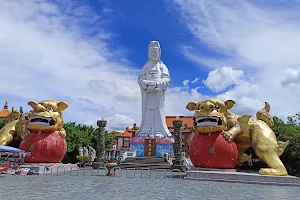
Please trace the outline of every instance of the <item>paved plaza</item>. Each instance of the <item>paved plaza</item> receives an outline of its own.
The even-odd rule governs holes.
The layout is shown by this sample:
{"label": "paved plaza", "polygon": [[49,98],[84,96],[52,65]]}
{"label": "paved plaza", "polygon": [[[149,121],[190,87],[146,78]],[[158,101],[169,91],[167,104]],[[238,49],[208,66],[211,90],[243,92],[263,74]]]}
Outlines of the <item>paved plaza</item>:
{"label": "paved plaza", "polygon": [[45,199],[49,200],[70,199],[75,199],[86,200],[91,199],[104,200],[108,199],[119,200],[178,200],[221,199],[225,200],[252,199],[270,200],[279,199],[283,200],[285,199],[294,200],[299,199],[299,187],[270,185],[252,184],[203,181],[183,180],[176,176],[170,177],[157,176],[153,175],[149,178],[145,172],[142,179],[139,173],[134,178],[132,173],[126,178],[124,174],[120,177],[109,177],[101,175],[90,175],[87,171],[85,175],[81,174],[65,175],[23,176],[2,175],[0,178],[2,187],[0,188],[1,196],[1,200],[28,200],[38,200]]}

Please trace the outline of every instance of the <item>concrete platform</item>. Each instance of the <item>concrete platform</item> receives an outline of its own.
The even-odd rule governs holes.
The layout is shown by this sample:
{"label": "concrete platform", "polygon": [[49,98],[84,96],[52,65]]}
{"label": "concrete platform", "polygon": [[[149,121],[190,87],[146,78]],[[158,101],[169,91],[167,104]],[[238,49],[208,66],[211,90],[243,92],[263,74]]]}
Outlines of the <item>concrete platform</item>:
{"label": "concrete platform", "polygon": [[237,169],[223,169],[209,168],[205,168],[191,167],[190,171],[211,171],[226,172],[237,172]]}
{"label": "concrete platform", "polygon": [[165,160],[164,158],[158,157],[135,157],[133,158],[127,158],[118,165],[118,167],[122,169],[133,168],[137,169],[148,168],[152,170],[161,169],[171,169],[172,165]]}
{"label": "concrete platform", "polygon": [[25,163],[19,166],[22,168],[33,168],[34,174],[41,175],[54,174],[59,173],[63,173],[73,171],[77,171],[78,169],[78,168],[77,164],[72,164],[54,163]]}
{"label": "concrete platform", "polygon": [[244,172],[220,170],[204,170],[200,168],[194,168],[192,169],[187,171],[187,176],[183,179],[198,180],[220,181],[229,182],[234,182],[253,183],[266,184],[287,185],[300,186],[300,179],[299,177],[291,176],[267,176],[261,175],[257,172]]}

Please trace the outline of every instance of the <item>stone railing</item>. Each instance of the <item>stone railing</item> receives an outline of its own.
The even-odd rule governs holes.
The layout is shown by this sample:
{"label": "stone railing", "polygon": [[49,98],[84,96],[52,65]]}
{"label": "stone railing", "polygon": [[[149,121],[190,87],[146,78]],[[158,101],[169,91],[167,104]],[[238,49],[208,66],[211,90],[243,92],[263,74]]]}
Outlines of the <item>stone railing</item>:
{"label": "stone railing", "polygon": [[122,153],[121,158],[121,162],[125,160],[126,158],[131,157],[136,157],[136,151],[131,152],[133,151],[126,151]]}
{"label": "stone railing", "polygon": [[[111,172],[115,174],[115,177],[137,178],[161,179],[170,178],[182,179],[186,176],[186,172],[180,172],[180,170],[176,169],[171,170],[161,169],[151,169],[147,168],[137,169],[134,168],[122,169],[119,167],[116,167],[112,168]],[[47,175],[64,176],[107,176],[107,174],[109,170],[105,167],[99,167],[98,169],[94,169],[91,167],[86,166],[85,168],[79,168],[79,167],[68,169],[61,166],[60,169],[54,170],[51,169]]]}
{"label": "stone railing", "polygon": [[193,166],[193,164],[190,158],[184,157],[184,163],[183,164],[188,168],[186,169],[191,169]]}
{"label": "stone railing", "polygon": [[162,154],[162,158],[164,158],[169,164],[173,164],[172,159],[173,161],[172,156],[172,155],[168,153],[164,153]]}

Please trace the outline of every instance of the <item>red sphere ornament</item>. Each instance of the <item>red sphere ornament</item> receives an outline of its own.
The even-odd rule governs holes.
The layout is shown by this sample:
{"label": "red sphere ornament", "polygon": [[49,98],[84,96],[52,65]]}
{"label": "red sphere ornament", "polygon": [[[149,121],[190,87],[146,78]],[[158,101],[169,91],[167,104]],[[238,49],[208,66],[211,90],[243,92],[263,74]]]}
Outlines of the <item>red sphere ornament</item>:
{"label": "red sphere ornament", "polygon": [[209,134],[196,134],[193,139],[190,143],[190,157],[192,162],[195,167],[209,168],[230,169],[235,168],[238,163],[238,151],[236,143],[233,141],[229,143],[223,136],[220,132],[216,132]]}
{"label": "red sphere ornament", "polygon": [[25,158],[25,162],[32,163],[57,163],[61,162],[65,155],[67,150],[67,144],[66,140],[62,136],[57,133],[53,132],[54,133],[44,133],[38,134],[35,132],[31,132],[31,133],[24,137],[24,138],[21,142],[19,148],[25,151],[26,152],[31,152],[30,156],[29,156]]}

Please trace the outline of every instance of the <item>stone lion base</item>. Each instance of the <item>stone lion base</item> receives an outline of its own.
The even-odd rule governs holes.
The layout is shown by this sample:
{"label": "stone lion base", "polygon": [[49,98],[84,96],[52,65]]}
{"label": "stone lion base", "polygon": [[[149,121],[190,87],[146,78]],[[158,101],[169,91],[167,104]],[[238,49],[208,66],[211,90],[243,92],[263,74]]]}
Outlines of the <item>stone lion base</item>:
{"label": "stone lion base", "polygon": [[253,183],[266,184],[287,185],[293,185],[300,186],[300,179],[299,177],[291,176],[267,176],[261,175],[257,172],[239,172],[233,169],[231,170],[213,169],[191,168],[193,169],[187,171],[186,177],[183,179],[198,180],[220,181],[229,182],[236,182]]}
{"label": "stone lion base", "polygon": [[62,173],[69,173],[73,170],[75,174],[78,170],[78,168],[77,164],[72,164],[54,163],[25,163],[19,166],[22,168],[32,168],[33,170],[33,174],[38,175],[42,175]]}

